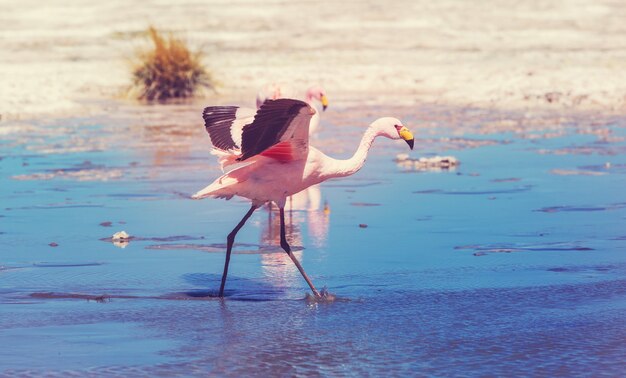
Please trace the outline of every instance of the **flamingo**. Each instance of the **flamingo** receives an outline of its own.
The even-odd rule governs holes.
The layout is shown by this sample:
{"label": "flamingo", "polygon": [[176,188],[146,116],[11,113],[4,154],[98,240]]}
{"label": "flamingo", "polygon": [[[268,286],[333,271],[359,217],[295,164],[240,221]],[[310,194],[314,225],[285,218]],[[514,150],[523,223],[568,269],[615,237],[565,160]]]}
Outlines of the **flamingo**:
{"label": "flamingo", "polygon": [[266,100],[255,114],[253,122],[242,127],[237,121],[238,114],[247,117],[248,113],[235,106],[211,106],[204,109],[203,115],[205,126],[214,147],[213,154],[217,155],[224,173],[210,184],[193,195],[193,200],[208,197],[230,199],[236,195],[251,200],[251,207],[227,237],[226,258],[218,296],[223,298],[230,258],[236,235],[257,208],[268,202],[273,202],[279,207],[280,227],[280,245],[293,262],[316,297],[322,297],[294,255],[286,239],[285,224],[285,206],[287,197],[329,179],[349,176],[360,170],[364,164],[369,150],[375,138],[379,136],[397,140],[402,139],[413,149],[414,136],[398,119],[390,117],[379,118],[367,128],[355,153],[351,158],[344,160],[331,158],[309,144],[309,127],[311,119],[317,111],[304,101],[291,99]]}
{"label": "flamingo", "polygon": [[[290,88],[283,84],[273,83],[263,87],[257,94],[256,101],[257,108],[258,110],[267,99],[274,100],[281,98],[290,98],[293,92]],[[305,93],[304,99],[311,107],[315,108],[315,102],[317,101],[321,103],[323,112],[328,108],[328,99],[326,95],[326,91],[319,85],[315,85],[310,87],[309,87]],[[320,124],[320,117],[318,112],[312,117],[309,129],[309,135],[314,136]]]}
{"label": "flamingo", "polygon": [[[314,185],[290,197],[287,206],[288,210],[302,210],[311,211],[318,210],[320,206],[321,194],[318,186]],[[281,98],[289,98],[294,92],[291,88],[284,84],[280,83],[271,83],[261,88],[257,94],[256,100],[257,110],[267,99],[275,100]],[[328,99],[325,91],[320,85],[315,85],[308,88],[305,94],[304,99],[311,107],[316,108],[316,101],[321,102],[323,112],[328,108]],[[311,119],[309,127],[309,136],[314,138],[319,127],[320,121],[320,116],[318,111]]]}

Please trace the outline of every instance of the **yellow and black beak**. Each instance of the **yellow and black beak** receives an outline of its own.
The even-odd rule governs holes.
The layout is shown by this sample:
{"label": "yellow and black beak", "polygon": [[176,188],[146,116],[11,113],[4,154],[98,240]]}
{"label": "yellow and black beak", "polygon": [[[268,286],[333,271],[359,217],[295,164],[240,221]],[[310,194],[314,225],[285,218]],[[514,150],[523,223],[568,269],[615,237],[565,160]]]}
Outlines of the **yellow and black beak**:
{"label": "yellow and black beak", "polygon": [[328,100],[326,96],[324,95],[322,95],[321,98],[321,102],[323,109],[324,112],[328,106]]}
{"label": "yellow and black beak", "polygon": [[406,141],[410,148],[412,150],[414,146],[414,138],[412,133],[404,126],[402,126],[399,131],[399,134],[402,139]]}

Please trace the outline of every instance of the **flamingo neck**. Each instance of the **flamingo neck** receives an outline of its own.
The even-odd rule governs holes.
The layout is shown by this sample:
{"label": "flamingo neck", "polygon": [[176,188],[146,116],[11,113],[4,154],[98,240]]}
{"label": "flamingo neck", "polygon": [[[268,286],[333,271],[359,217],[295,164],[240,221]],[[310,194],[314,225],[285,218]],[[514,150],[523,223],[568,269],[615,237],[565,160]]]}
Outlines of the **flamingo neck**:
{"label": "flamingo neck", "polygon": [[315,104],[312,93],[308,91],[307,91],[305,95],[305,100],[314,110],[315,108],[315,113],[312,117],[309,126],[309,135],[314,135],[318,127],[320,122],[320,118],[319,111]]}
{"label": "flamingo neck", "polygon": [[309,124],[309,134],[310,136],[315,135],[315,134],[320,122],[320,116],[319,111],[315,106],[313,103],[309,103],[312,108],[315,109],[315,113],[312,117]]}
{"label": "flamingo neck", "polygon": [[366,160],[369,150],[372,145],[374,140],[379,134],[377,130],[370,126],[366,131],[363,136],[355,154],[351,158],[344,160],[336,160],[333,175],[335,177],[343,177],[351,175],[359,171],[363,166]]}

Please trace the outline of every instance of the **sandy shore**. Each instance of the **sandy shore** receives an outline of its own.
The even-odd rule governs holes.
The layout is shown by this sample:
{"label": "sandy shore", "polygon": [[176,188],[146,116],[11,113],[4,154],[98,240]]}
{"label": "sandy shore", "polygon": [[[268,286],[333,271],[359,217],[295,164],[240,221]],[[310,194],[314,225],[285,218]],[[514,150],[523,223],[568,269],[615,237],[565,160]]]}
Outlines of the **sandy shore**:
{"label": "sandy shore", "polygon": [[343,2],[245,1],[177,2],[175,6],[167,2],[152,0],[133,6],[118,0],[104,2],[80,1],[67,5],[60,1],[51,1],[43,5],[36,1],[4,2],[0,5],[0,112],[3,120],[31,118],[46,115],[69,115],[102,112],[102,100],[123,98],[130,81],[129,60],[137,49],[148,43],[142,33],[151,23],[162,30],[173,31],[204,52],[207,65],[221,85],[217,94],[208,93],[209,101],[252,101],[256,90],[265,83],[278,80],[303,88],[313,82],[324,85],[334,103],[410,104],[424,102],[506,108],[572,108],[622,112],[626,107],[626,8],[616,1],[486,1],[478,8],[472,3],[452,1],[397,1],[385,5],[372,1]]}

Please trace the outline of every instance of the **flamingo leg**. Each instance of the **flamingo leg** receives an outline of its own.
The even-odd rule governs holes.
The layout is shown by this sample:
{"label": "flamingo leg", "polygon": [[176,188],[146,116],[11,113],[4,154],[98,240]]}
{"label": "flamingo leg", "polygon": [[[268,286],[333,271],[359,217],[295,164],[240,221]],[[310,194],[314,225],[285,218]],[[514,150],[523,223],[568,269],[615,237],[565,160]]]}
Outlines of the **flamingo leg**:
{"label": "flamingo leg", "polygon": [[280,212],[280,228],[281,246],[285,251],[291,259],[298,269],[307,283],[310,287],[316,297],[321,297],[321,296],[317,289],[316,289],[300,263],[295,257],[292,252],[290,247],[286,239],[285,222],[284,206],[279,208]]}
{"label": "flamingo leg", "polygon": [[228,270],[229,265],[230,257],[234,243],[235,237],[238,232],[256,209],[258,206],[252,205],[251,207],[234,229],[229,234],[227,238],[227,246],[226,257],[223,274],[222,276],[220,289],[219,293],[219,297],[224,297],[224,291]]}

